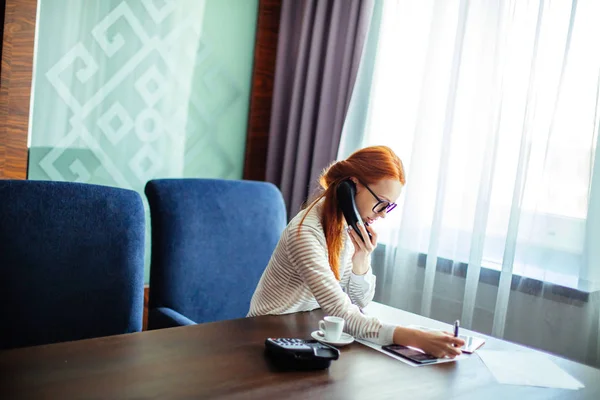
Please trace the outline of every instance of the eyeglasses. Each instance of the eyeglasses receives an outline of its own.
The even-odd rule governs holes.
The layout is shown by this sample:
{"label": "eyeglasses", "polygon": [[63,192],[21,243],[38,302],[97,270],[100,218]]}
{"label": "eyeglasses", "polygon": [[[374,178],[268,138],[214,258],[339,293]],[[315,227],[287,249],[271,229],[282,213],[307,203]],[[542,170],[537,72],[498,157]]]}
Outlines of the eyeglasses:
{"label": "eyeglasses", "polygon": [[395,203],[380,199],[367,185],[362,182],[360,182],[373,196],[377,201],[376,205],[371,209],[374,213],[378,214],[384,211],[387,213],[391,212],[395,207],[396,209],[397,204]]}

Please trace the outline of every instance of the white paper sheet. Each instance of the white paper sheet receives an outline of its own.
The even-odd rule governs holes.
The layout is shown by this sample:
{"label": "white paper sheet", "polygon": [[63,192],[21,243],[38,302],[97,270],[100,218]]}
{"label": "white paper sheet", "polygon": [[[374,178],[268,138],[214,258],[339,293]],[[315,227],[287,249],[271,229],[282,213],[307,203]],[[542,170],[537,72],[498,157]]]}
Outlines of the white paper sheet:
{"label": "white paper sheet", "polygon": [[575,390],[584,387],[584,385],[552,362],[548,357],[543,354],[530,352],[506,351],[484,350],[480,350],[476,352],[498,382],[502,384],[522,385],[553,388],[558,388]]}
{"label": "white paper sheet", "polygon": [[467,356],[464,354],[453,359],[447,358],[439,359],[434,362],[423,364],[418,364],[411,361],[407,359],[393,354],[387,351],[383,350],[381,345],[378,345],[368,341],[360,339],[356,339],[356,341],[366,346],[374,349],[388,356],[403,362],[411,366],[420,366],[433,365],[450,362],[453,362]]}

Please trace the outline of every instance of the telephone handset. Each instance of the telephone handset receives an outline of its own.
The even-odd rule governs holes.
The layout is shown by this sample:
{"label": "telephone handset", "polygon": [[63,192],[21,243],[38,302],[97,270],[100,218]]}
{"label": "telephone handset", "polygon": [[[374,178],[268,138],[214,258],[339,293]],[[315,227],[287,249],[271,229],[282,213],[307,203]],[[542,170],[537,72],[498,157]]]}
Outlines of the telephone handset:
{"label": "telephone handset", "polygon": [[[358,227],[358,223],[361,219],[357,209],[355,201],[356,191],[356,185],[352,180],[346,179],[339,184],[337,188],[337,193],[338,204],[346,220],[347,224],[353,228],[363,242],[365,242]],[[369,239],[371,235],[368,231]]]}

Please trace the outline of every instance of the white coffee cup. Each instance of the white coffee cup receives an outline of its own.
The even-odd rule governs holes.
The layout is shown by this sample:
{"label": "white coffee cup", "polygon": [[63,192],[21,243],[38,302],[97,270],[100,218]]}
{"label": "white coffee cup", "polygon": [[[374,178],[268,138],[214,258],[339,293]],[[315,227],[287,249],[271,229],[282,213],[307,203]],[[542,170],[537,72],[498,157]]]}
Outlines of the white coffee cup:
{"label": "white coffee cup", "polygon": [[340,339],[343,330],[344,324],[344,319],[339,317],[331,316],[326,316],[323,320],[319,321],[319,327],[326,341],[336,341]]}

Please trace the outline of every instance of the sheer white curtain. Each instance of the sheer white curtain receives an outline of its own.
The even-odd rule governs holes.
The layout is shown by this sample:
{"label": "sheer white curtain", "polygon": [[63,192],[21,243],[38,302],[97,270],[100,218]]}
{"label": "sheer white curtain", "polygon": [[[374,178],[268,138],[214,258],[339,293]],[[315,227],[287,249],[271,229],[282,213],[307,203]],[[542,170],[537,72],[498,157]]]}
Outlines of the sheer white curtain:
{"label": "sheer white curtain", "polygon": [[600,364],[598,292],[600,288],[599,219],[600,184],[594,163],[600,115],[598,106],[600,69],[600,0],[509,1],[495,0],[385,0],[370,89],[354,96],[368,96],[368,108],[354,111],[366,113],[366,127],[358,142],[348,144],[348,126],[339,157],[345,157],[349,149],[378,144],[391,146],[403,160],[407,170],[407,184],[399,208],[374,227],[379,230],[384,254],[375,254],[373,264],[379,283],[377,299],[391,305],[450,322],[459,318],[466,327],[547,350],[591,364]]}

